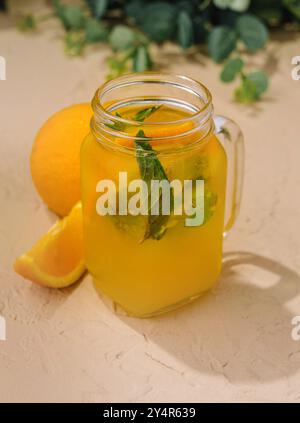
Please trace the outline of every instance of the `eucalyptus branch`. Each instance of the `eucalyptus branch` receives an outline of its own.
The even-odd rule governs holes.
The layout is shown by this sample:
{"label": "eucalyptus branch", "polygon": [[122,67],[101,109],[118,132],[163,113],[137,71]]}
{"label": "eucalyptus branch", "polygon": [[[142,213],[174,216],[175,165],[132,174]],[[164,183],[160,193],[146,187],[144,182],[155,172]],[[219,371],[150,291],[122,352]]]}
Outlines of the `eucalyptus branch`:
{"label": "eucalyptus branch", "polygon": [[240,85],[236,87],[234,97],[237,102],[251,102],[259,100],[269,85],[267,75],[259,70],[249,72],[245,63],[239,56],[240,46],[249,53],[253,53],[265,47],[269,38],[269,28],[276,26],[285,30],[287,24],[293,23],[299,30],[300,16],[299,2],[292,0],[275,0],[266,7],[263,2],[256,0],[198,0],[181,1],[177,0],[129,0],[125,2],[120,0],[81,0],[81,3],[72,4],[59,0],[52,0],[53,13],[40,17],[28,14],[22,18],[18,25],[21,30],[26,31],[35,29],[39,23],[46,19],[56,17],[61,23],[66,31],[65,40],[65,48],[67,53],[73,56],[82,54],[86,46],[92,43],[108,42],[113,52],[107,62],[109,70],[109,79],[129,71],[140,71],[151,69],[153,62],[151,55],[151,46],[154,42],[161,47],[165,41],[174,41],[185,51],[194,46],[207,46],[208,55],[217,63],[224,63],[220,79],[226,83],[239,81]]}

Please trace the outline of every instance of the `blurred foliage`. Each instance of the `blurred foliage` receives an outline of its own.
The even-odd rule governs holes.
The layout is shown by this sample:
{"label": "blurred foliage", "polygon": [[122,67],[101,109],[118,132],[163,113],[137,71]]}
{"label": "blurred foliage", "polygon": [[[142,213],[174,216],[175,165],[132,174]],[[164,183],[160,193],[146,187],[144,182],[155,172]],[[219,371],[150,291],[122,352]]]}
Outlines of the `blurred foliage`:
{"label": "blurred foliage", "polygon": [[0,0],[0,11],[5,11],[6,9],[6,4],[5,0]]}
{"label": "blurred foliage", "polygon": [[[75,4],[66,3],[62,0],[52,0],[53,13],[61,22],[65,30],[65,47],[67,54],[80,55],[88,44],[103,42],[108,42],[112,48],[113,54],[108,60],[109,73],[108,77],[112,78],[129,71],[144,71],[152,68],[151,47],[153,43],[160,45],[167,41],[178,43],[184,52],[199,47],[218,63],[224,63],[220,79],[227,84],[239,79],[239,85],[235,91],[235,101],[250,103],[258,100],[268,87],[268,76],[262,71],[256,70],[249,73],[245,71],[245,59],[248,54],[252,54],[265,46],[269,38],[269,31],[273,28],[285,28],[292,24],[298,29],[300,22],[300,0],[159,0],[155,1],[145,0],[83,0]],[[41,18],[29,15],[22,17],[18,27],[23,30],[33,30]]]}

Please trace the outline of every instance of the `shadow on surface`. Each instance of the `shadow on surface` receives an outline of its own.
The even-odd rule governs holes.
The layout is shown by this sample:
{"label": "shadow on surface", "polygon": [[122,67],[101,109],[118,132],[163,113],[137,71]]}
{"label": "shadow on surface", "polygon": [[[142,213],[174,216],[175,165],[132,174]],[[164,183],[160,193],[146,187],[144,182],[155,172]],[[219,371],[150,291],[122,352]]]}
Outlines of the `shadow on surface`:
{"label": "shadow on surface", "polygon": [[[190,305],[171,313],[151,319],[143,320],[120,316],[123,321],[143,336],[192,368],[199,371],[223,376],[229,381],[265,381],[279,379],[296,372],[300,367],[300,343],[292,340],[291,336],[292,326],[291,321],[293,316],[289,311],[285,303],[300,294],[300,278],[298,274],[281,264],[261,256],[242,252],[225,254],[221,282],[215,290]],[[239,265],[247,266],[247,272],[240,273],[237,268]],[[273,281],[270,287],[270,275]]]}

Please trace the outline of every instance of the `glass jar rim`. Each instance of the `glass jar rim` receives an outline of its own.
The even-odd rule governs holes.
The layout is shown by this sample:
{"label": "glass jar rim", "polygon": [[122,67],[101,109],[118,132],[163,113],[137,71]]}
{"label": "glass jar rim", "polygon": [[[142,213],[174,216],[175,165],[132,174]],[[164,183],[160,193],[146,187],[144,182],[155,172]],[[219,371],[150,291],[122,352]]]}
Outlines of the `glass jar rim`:
{"label": "glass jar rim", "polygon": [[[176,139],[179,141],[185,137],[201,132],[198,140],[194,143],[183,145],[180,150],[185,150],[192,149],[199,145],[214,130],[212,97],[210,92],[206,86],[200,82],[186,76],[171,73],[155,72],[143,72],[139,73],[133,73],[124,75],[109,81],[100,86],[96,92],[92,102],[92,107],[95,115],[91,121],[91,128],[94,135],[99,142],[116,149],[130,151],[135,149],[124,145],[133,140],[145,141],[149,137],[137,135],[140,128],[144,130],[146,134],[149,127],[164,128],[177,127],[181,125],[185,126],[184,130],[179,132],[174,131],[171,136],[166,130],[166,135],[162,135],[160,130],[160,135],[156,137],[151,137],[152,140],[159,140],[159,142],[165,142],[165,153],[169,153],[173,150],[170,143]],[[178,102],[188,108],[191,108],[196,111],[185,117],[171,121],[163,122],[164,121],[149,122],[132,120],[124,118],[113,113],[116,109],[109,109],[110,105],[122,104],[122,100],[118,96],[112,101],[103,101],[103,97],[118,93],[118,89],[122,89],[143,84],[147,87],[147,83],[150,84],[154,83],[161,84],[160,90],[168,90],[170,86],[179,90],[178,96],[172,95],[154,95],[151,87],[150,91],[152,95],[138,96],[125,96],[126,102],[131,100],[146,101],[154,103],[160,99],[162,104],[167,101],[171,101]],[[128,127],[136,128],[137,132],[134,136],[128,132]],[[149,86],[143,92],[149,92]],[[182,93],[184,94],[184,100],[181,99]],[[118,138],[118,142],[112,141]],[[120,145],[120,140],[124,141]]]}
{"label": "glass jar rim", "polygon": [[[114,115],[106,109],[100,98],[109,91],[122,86],[143,83],[148,83],[152,82],[157,83],[167,83],[171,85],[176,85],[193,93],[203,101],[203,107],[199,109],[194,113],[190,115],[172,122],[173,121],[163,121],[151,122],[151,126],[162,126],[189,122],[201,118],[201,116],[205,118],[212,113],[212,96],[208,88],[203,83],[192,78],[184,75],[172,73],[149,71],[144,72],[130,73],[110,80],[101,85],[97,90],[92,101],[92,106],[95,113],[101,114],[103,118],[124,124],[130,125],[134,124],[136,126],[143,125],[144,123]],[[199,89],[205,94],[205,98],[193,88],[187,86],[187,84],[191,84]],[[163,79],[172,78],[182,82],[165,82]]]}

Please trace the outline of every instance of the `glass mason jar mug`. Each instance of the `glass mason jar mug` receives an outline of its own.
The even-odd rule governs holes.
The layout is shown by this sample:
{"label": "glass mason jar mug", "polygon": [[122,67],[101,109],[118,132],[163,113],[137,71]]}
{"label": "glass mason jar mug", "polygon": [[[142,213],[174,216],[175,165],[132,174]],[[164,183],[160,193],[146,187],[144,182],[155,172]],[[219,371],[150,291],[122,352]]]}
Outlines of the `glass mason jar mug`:
{"label": "glass mason jar mug", "polygon": [[94,114],[91,124],[91,132],[84,141],[81,152],[81,181],[86,262],[88,269],[94,278],[97,287],[130,315],[145,317],[164,312],[195,299],[215,285],[221,270],[223,237],[234,223],[240,204],[243,174],[243,138],[237,125],[227,118],[213,115],[212,96],[205,86],[187,77],[149,72],[124,76],[104,84],[96,93],[92,103]]}

